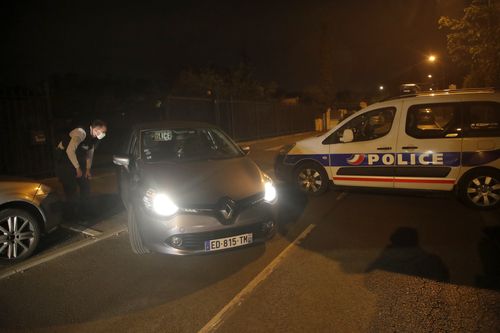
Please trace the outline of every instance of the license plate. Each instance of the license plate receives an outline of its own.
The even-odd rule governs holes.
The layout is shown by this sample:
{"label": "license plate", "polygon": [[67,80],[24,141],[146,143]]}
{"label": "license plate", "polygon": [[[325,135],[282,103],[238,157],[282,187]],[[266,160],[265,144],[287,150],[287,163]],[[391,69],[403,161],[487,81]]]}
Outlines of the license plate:
{"label": "license plate", "polygon": [[253,234],[248,232],[247,234],[243,234],[235,236],[205,241],[205,251],[215,251],[230,248],[251,244],[253,241]]}

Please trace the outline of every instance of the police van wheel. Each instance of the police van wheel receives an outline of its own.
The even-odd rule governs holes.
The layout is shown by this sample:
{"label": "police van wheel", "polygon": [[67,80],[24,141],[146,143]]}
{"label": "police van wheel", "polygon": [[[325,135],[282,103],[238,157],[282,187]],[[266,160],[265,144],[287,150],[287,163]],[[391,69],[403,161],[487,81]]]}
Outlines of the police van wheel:
{"label": "police van wheel", "polygon": [[494,209],[500,207],[500,173],[492,170],[479,170],[466,175],[461,181],[459,187],[459,194],[462,200],[469,206],[478,209],[488,210],[489,209]]}
{"label": "police van wheel", "polygon": [[329,182],[327,174],[323,167],[317,164],[313,163],[305,163],[297,168],[294,173],[294,178],[296,186],[299,190],[309,195],[314,195],[314,196],[322,194],[328,189],[328,182]]}
{"label": "police van wheel", "polygon": [[146,254],[151,252],[146,248],[143,243],[139,228],[138,229],[136,214],[131,204],[127,209],[128,217],[128,228],[129,238],[132,250],[136,254]]}

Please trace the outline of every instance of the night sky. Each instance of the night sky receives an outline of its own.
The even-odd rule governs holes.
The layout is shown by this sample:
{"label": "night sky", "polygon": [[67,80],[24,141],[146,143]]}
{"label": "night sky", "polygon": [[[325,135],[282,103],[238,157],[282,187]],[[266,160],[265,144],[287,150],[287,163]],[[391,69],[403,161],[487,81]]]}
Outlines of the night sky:
{"label": "night sky", "polygon": [[322,45],[329,44],[327,50],[332,53],[334,78],[335,85],[340,89],[369,90],[381,84],[398,83],[402,81],[416,81],[428,70],[422,60],[432,51],[443,59],[446,54],[445,33],[437,28],[437,20],[442,15],[460,15],[464,1],[457,0],[333,1],[277,1],[273,2],[235,1],[154,1],[144,2],[123,0],[114,2],[68,1],[2,1],[0,18],[2,27],[2,54],[0,83],[27,83],[45,79],[52,74],[76,73],[83,76],[94,76],[173,80],[183,68],[208,66],[231,67],[245,60],[256,68],[257,78],[264,81],[275,81],[286,90],[301,90],[320,83]]}

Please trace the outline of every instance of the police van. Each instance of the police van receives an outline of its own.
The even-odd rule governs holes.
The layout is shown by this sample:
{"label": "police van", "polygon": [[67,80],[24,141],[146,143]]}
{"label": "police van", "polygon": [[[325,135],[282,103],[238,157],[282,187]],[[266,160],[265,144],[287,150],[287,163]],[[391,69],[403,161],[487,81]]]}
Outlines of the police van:
{"label": "police van", "polygon": [[455,190],[465,203],[475,208],[490,209],[500,207],[500,94],[493,89],[465,89],[422,93],[387,100],[371,105],[346,119],[325,134],[303,140],[281,149],[275,164],[275,172],[278,179],[294,183],[300,190],[313,195],[318,195],[326,191],[330,182],[340,186],[449,191]]}

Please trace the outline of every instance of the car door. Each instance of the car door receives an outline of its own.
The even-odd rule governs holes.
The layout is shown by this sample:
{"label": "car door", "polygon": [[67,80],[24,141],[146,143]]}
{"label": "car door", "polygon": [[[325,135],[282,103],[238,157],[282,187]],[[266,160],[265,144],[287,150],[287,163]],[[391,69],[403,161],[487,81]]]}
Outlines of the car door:
{"label": "car door", "polygon": [[395,179],[395,188],[435,190],[451,190],[460,174],[460,165],[462,141],[462,104],[458,102],[437,103],[436,102],[415,104],[404,103],[402,115],[404,120],[400,129],[397,145],[397,165]]}
{"label": "car door", "polygon": [[[393,188],[394,167],[399,114],[398,109],[399,102],[380,107],[374,110],[366,111],[350,120],[329,136],[323,143],[329,144],[330,160],[328,172],[336,185]],[[343,142],[345,130],[351,130],[353,134],[352,142]]]}

